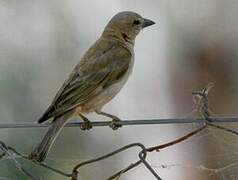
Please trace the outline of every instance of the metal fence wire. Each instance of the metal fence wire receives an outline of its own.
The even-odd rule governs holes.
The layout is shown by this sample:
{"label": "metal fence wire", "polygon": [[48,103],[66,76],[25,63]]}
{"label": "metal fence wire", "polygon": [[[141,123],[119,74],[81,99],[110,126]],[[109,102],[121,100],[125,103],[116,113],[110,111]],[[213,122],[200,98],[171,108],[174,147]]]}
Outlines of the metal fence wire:
{"label": "metal fence wire", "polygon": [[[213,83],[209,83],[204,89],[192,93],[194,98],[195,105],[195,109],[194,111],[200,114],[201,118],[185,118],[163,119],[130,120],[125,120],[117,122],[118,124],[123,126],[142,125],[160,124],[185,123],[200,123],[201,126],[189,133],[170,142],[150,147],[146,147],[140,143],[135,143],[129,144],[119,148],[114,151],[109,153],[77,164],[72,168],[71,172],[65,172],[59,169],[57,169],[46,164],[30,160],[27,155],[24,155],[18,151],[14,148],[6,145],[3,141],[0,141],[0,159],[7,158],[12,162],[17,169],[29,179],[36,180],[41,178],[36,177],[19,162],[16,157],[20,158],[23,160],[29,161],[35,166],[40,166],[60,175],[70,178],[73,180],[79,179],[80,169],[84,166],[109,158],[119,153],[121,153],[127,150],[135,147],[140,149],[138,152],[138,159],[134,162],[108,177],[107,180],[117,180],[124,174],[140,165],[144,165],[153,176],[156,180],[161,180],[159,173],[155,171],[147,160],[147,156],[152,152],[159,151],[162,149],[175,145],[190,138],[200,132],[204,130],[208,127],[216,128],[226,132],[234,135],[238,135],[238,131],[231,129],[218,125],[220,123],[238,122],[238,117],[214,117],[210,115],[208,100],[208,96],[209,90],[213,87]],[[9,128],[35,128],[48,127],[50,124],[23,123],[16,124],[0,124],[0,129]],[[109,121],[99,121],[95,122],[92,122],[92,126],[110,126],[111,122]],[[82,124],[82,122],[71,122],[67,124],[66,123],[66,127],[80,127]]]}

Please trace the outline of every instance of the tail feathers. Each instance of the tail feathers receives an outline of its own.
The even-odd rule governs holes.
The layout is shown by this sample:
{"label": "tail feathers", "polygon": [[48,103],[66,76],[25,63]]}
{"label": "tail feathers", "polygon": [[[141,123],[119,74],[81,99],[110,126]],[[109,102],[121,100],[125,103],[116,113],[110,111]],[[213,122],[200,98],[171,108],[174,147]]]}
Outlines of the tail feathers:
{"label": "tail feathers", "polygon": [[50,113],[52,110],[50,106],[46,111],[40,118],[39,120],[38,118],[38,123],[41,123],[48,120],[50,117],[51,119]]}
{"label": "tail feathers", "polygon": [[29,156],[29,159],[31,159],[39,162],[44,161],[55,140],[66,123],[69,117],[69,116],[65,115],[67,116],[62,116],[58,118],[53,121],[51,126],[49,128],[46,134],[41,142],[33,151]]}
{"label": "tail feathers", "polygon": [[43,123],[43,122],[48,120],[49,119],[43,116],[39,119],[38,120],[37,122],[39,123]]}

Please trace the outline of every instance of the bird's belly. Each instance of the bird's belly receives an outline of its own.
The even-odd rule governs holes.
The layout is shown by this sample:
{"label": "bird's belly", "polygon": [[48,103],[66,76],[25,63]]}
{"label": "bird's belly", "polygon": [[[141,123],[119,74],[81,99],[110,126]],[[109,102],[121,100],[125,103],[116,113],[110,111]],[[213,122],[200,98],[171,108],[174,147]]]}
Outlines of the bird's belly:
{"label": "bird's belly", "polygon": [[124,79],[104,89],[102,87],[100,92],[99,92],[88,101],[84,104],[81,107],[81,108],[83,112],[87,112],[100,111],[102,107],[118,94],[121,89],[124,85],[128,77],[126,78],[122,78]]}
{"label": "bird's belly", "polygon": [[119,92],[127,81],[130,74],[131,74],[134,62],[132,61],[128,69],[128,70],[122,78],[117,82],[106,88],[100,88],[100,92],[99,90],[96,95],[91,98],[86,103],[81,106],[81,112],[85,112],[86,113],[96,111],[100,111],[102,107],[118,94]]}

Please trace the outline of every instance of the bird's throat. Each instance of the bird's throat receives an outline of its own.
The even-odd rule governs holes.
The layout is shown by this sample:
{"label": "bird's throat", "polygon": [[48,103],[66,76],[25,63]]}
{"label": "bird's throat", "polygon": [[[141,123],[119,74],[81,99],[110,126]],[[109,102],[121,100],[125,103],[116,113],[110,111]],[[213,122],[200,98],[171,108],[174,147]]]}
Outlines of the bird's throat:
{"label": "bird's throat", "polygon": [[124,40],[125,41],[129,43],[131,43],[131,39],[130,38],[126,33],[122,33],[122,36]]}

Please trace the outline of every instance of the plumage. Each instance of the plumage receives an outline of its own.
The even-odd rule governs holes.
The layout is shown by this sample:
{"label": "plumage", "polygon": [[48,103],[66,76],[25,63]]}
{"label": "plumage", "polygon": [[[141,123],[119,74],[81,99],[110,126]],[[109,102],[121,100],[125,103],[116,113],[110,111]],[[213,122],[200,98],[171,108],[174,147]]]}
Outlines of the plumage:
{"label": "plumage", "polygon": [[[122,47],[118,43],[102,38],[101,37],[90,49],[85,55],[80,62],[75,68],[69,77],[65,82],[58,92],[54,99],[52,103],[47,110],[43,115],[38,121],[40,123],[44,122],[50,118],[59,116],[70,110],[75,107],[87,105],[90,100],[104,91],[110,86],[118,82],[128,70],[130,63],[132,59],[132,55],[130,51],[126,48]],[[93,49],[99,49],[95,55]],[[104,46],[99,48],[100,44],[104,44]],[[84,58],[88,60],[84,62]],[[89,64],[85,62],[91,62]],[[89,110],[93,111],[94,109]]]}
{"label": "plumage", "polygon": [[112,129],[117,129],[119,126],[114,123],[120,119],[115,116],[101,111],[103,106],[113,98],[121,89],[123,87],[132,71],[134,60],[134,45],[135,39],[141,29],[155,23],[150,20],[142,18],[139,14],[127,11],[128,12],[120,12],[112,18],[106,26],[101,36],[88,50],[73,70],[69,77],[64,83],[56,95],[51,104],[38,121],[40,123],[41,123],[53,118],[52,123],[43,139],[40,143],[29,156],[29,159],[32,159],[36,161],[43,161],[46,157],[52,145],[59,133],[70,117],[77,115],[85,122],[85,126],[81,129],[88,129],[91,127],[88,119],[83,115],[91,112],[95,112],[98,114],[112,118]]}

